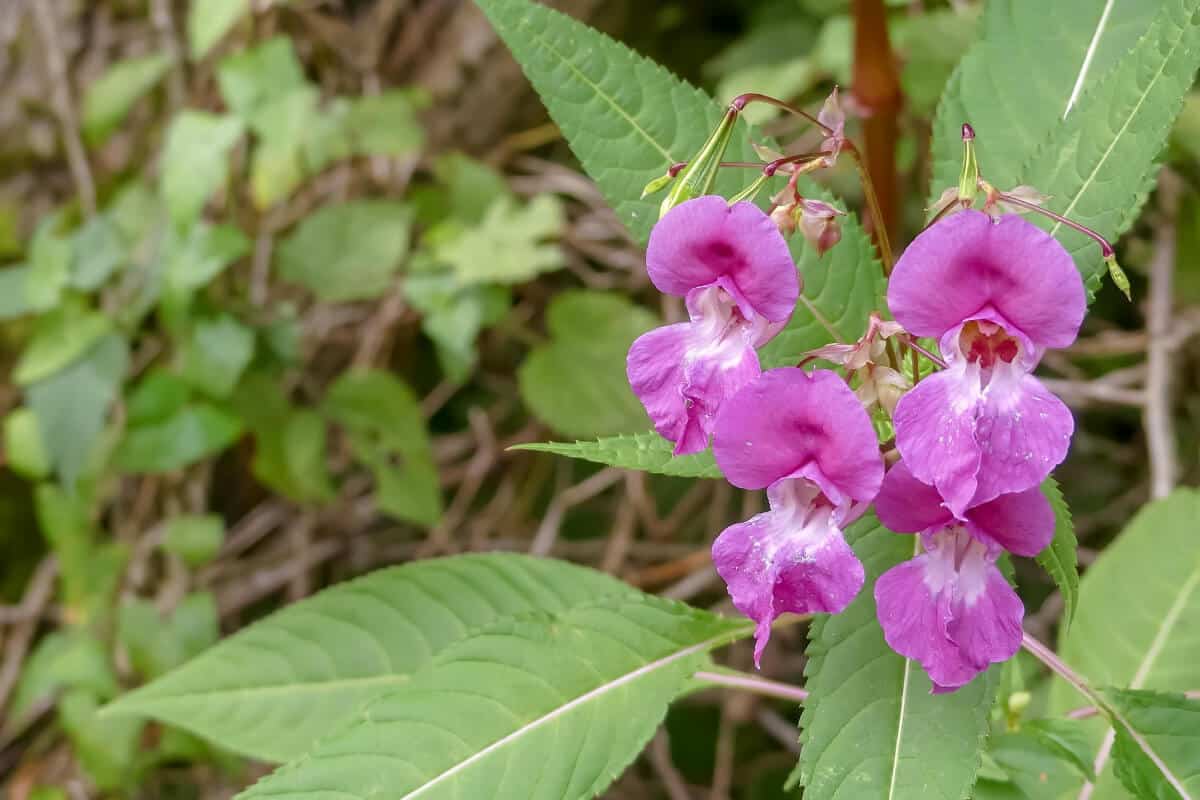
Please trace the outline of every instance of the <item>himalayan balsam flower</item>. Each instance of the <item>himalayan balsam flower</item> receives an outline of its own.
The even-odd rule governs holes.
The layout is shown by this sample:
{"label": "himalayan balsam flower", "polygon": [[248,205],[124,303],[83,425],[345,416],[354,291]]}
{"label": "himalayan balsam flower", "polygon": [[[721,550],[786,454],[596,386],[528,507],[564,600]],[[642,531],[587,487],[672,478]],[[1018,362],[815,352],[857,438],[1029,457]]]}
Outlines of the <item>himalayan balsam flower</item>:
{"label": "himalayan balsam flower", "polygon": [[1031,374],[1047,348],[1062,348],[1074,342],[1086,308],[1083,284],[1069,254],[1052,236],[1017,216],[1006,216],[995,222],[982,212],[967,210],[940,221],[917,237],[897,262],[888,289],[888,304],[895,319],[916,336],[937,338],[948,368],[924,379],[898,402],[894,418],[897,446],[915,477],[938,488],[949,510],[961,517],[966,508],[1006,494],[1036,487],[1065,457],[1074,426],[1070,411]]}
{"label": "himalayan balsam flower", "polygon": [[678,205],[659,221],[651,233],[647,251],[647,266],[650,279],[661,292],[686,298],[690,321],[658,328],[636,339],[628,354],[627,373],[631,385],[660,434],[675,443],[675,454],[695,453],[706,449],[716,413],[724,400],[761,373],[756,348],[766,343],[786,324],[796,304],[800,290],[798,274],[784,239],[767,215],[751,203],[729,204],[719,196],[705,196]]}
{"label": "himalayan balsam flower", "polygon": [[1038,488],[1003,495],[968,510],[962,519],[956,518],[943,506],[938,490],[916,479],[902,460],[889,471],[876,500],[876,512],[881,522],[892,531],[920,534],[924,553],[885,572],[875,584],[876,611],[888,645],[900,654],[919,661],[934,684],[934,693],[952,691],[966,684],[991,664],[1011,658],[1021,646],[1023,604],[994,563],[1003,550],[1021,556],[1034,556],[1050,542],[1054,528],[1053,510]]}
{"label": "himalayan balsam flower", "polygon": [[716,421],[713,449],[716,460],[729,482],[743,489],[767,489],[770,510],[724,530],[713,545],[713,560],[737,608],[757,623],[755,655],[756,665],[768,641],[773,620],[783,613],[840,612],[862,588],[864,568],[842,537],[842,529],[859,516],[878,491],[883,471],[876,436],[866,412],[845,382],[832,372],[819,370],[809,374],[795,367],[767,371],[727,401]]}

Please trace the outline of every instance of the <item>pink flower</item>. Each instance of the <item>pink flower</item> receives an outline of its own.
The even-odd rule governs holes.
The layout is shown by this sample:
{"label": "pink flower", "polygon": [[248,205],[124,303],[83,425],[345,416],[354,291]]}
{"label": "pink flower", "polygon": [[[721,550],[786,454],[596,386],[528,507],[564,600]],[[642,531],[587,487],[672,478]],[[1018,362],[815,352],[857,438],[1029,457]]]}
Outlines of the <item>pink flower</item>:
{"label": "pink flower", "polygon": [[968,510],[963,518],[955,518],[943,505],[938,490],[917,480],[902,460],[888,472],[875,503],[880,522],[893,531],[920,534],[924,553],[885,572],[875,584],[876,611],[888,645],[901,655],[919,661],[933,682],[935,693],[952,691],[966,684],[990,665],[1011,658],[1021,646],[1023,604],[994,563],[1003,550],[1025,556],[1034,556],[1050,542],[1054,528],[1053,510],[1038,488],[1004,495]]}
{"label": "pink flower", "polygon": [[674,442],[676,455],[706,450],[715,417],[724,400],[761,373],[756,350],[781,330],[791,315],[799,296],[799,277],[785,241],[768,216],[750,202],[730,205],[719,196],[703,196],[674,207],[652,230],[647,251],[647,267],[650,279],[661,292],[686,298],[690,321],[658,328],[636,339],[627,356],[627,375],[659,434]]}
{"label": "pink flower", "polygon": [[768,641],[773,620],[783,613],[840,612],[856,596],[864,581],[863,567],[842,536],[842,528],[860,515],[879,489],[883,469],[876,436],[867,414],[845,382],[832,372],[779,368],[762,374],[728,401],[717,418],[713,445],[716,461],[731,484],[746,489],[767,489],[770,510],[724,530],[713,544],[713,560],[737,608],[757,623],[755,655],[756,665]]}
{"label": "pink flower", "polygon": [[1052,236],[1015,215],[994,222],[983,212],[968,209],[936,223],[915,239],[897,263],[888,288],[888,304],[893,315],[912,335],[937,338],[948,368],[925,379],[898,401],[894,417],[897,448],[918,480],[935,485],[951,511],[961,517],[965,509],[1001,495],[1037,487],[1065,457],[1074,426],[1070,411],[1031,374],[1047,348],[1062,348],[1074,342],[1086,308],[1083,284],[1069,254]]}

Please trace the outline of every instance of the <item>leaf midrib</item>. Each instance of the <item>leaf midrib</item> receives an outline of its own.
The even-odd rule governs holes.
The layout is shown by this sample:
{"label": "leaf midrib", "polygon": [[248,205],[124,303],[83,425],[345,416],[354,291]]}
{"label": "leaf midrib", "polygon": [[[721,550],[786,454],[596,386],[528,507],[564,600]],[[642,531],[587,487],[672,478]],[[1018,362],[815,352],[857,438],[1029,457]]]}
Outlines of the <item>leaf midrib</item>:
{"label": "leaf midrib", "polygon": [[551,722],[567,713],[596,699],[615,689],[628,685],[640,678],[688,657],[704,652],[728,641],[738,633],[727,630],[705,640],[651,662],[596,687],[513,731],[445,770],[419,787],[403,796],[399,800],[412,800],[444,781],[448,780],[487,756],[518,740],[523,736]]}
{"label": "leaf midrib", "polygon": [[[1133,119],[1137,117],[1139,111],[1145,100],[1164,73],[1167,65],[1173,57],[1179,46],[1188,37],[1180,35],[1166,56],[1161,59],[1160,65],[1140,96],[1137,102],[1106,149],[1103,155],[1094,166],[1091,172],[1061,215],[1069,218],[1078,202],[1087,192],[1099,172],[1107,161],[1116,145],[1125,134]],[[1057,221],[1050,231],[1051,235],[1055,235],[1063,223]]]}

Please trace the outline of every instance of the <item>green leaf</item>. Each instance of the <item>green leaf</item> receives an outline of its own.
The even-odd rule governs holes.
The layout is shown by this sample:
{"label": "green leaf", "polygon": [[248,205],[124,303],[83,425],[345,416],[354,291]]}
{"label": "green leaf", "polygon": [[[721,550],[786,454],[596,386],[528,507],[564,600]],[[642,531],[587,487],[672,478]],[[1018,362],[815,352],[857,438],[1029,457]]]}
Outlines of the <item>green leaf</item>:
{"label": "green leaf", "polygon": [[57,212],[47,216],[39,223],[31,241],[29,251],[29,268],[25,275],[24,297],[25,311],[46,311],[56,306],[63,291],[69,283],[73,249],[70,239],[59,234],[58,230],[62,220],[61,213]]}
{"label": "green leaf", "polygon": [[67,693],[58,704],[59,721],[86,773],[100,790],[105,791],[131,787],[134,779],[133,770],[139,747],[143,721],[135,718],[106,719],[98,715],[99,701],[85,690],[74,690]]}
{"label": "green leaf", "polygon": [[[1200,63],[1200,50],[1189,45],[1195,37],[1197,0],[1162,0],[1148,3],[1122,4],[1101,24],[1097,3],[1070,2],[1049,22],[1037,3],[1005,3],[1006,11],[990,5],[984,22],[985,43],[965,58],[940,112],[935,132],[936,194],[955,171],[958,125],[973,118],[963,114],[985,105],[984,130],[976,125],[979,160],[984,177],[1002,189],[1024,182],[1053,197],[1047,207],[1094,229],[1111,240],[1128,229],[1146,195],[1170,129]],[[1063,240],[1090,287],[1096,287],[1105,268],[1098,247],[1083,235],[1040,217],[1033,217]],[[1029,80],[1026,64],[1039,63],[1037,80]]]}
{"label": "green leaf", "polygon": [[106,69],[104,73],[89,85],[84,96],[81,124],[85,138],[92,145],[101,143],[121,124],[136,102],[159,82],[168,71],[172,63],[171,58],[163,54],[152,54],[146,56],[131,58],[115,62]]}
{"label": "green leaf", "polygon": [[376,500],[381,510],[390,515],[422,525],[434,525],[440,517],[442,508],[440,486],[431,446],[418,399],[409,388],[391,374],[378,370],[346,372],[331,386],[323,404],[324,412],[347,430],[355,457],[372,470],[376,485]]}
{"label": "green leaf", "polygon": [[642,406],[629,387],[625,365],[627,352],[635,339],[659,322],[654,315],[616,294],[577,290],[558,294],[547,309],[547,327],[552,341],[534,349],[520,367],[518,374],[522,399],[538,417],[563,434],[581,437],[633,432],[644,429],[648,421]]}
{"label": "green leaf", "polygon": [[1030,735],[1058,757],[1070,764],[1089,780],[1094,778],[1092,745],[1080,721],[1065,719],[1037,719],[1022,725],[1022,731]]}
{"label": "green leaf", "polygon": [[28,265],[18,265],[0,269],[0,320],[7,320],[14,319],[34,311],[26,296],[28,282],[32,271]]}
{"label": "green leaf", "polygon": [[[671,164],[691,158],[721,119],[724,110],[707,95],[678,79],[660,66],[577,21],[529,0],[477,0],[534,85],[582,164],[636,240],[644,244],[658,215],[658,198],[640,198],[643,186],[665,173]],[[765,368],[795,362],[801,354],[836,339],[854,342],[865,329],[870,311],[882,307],[882,274],[869,240],[853,214],[842,219],[843,240],[822,259],[797,236],[790,242],[806,287],[788,328],[763,349],[761,356]],[[751,132],[739,121],[726,156],[732,160],[759,160],[750,144]],[[716,191],[729,197],[749,183],[744,172],[730,169],[718,177]],[[843,207],[830,194],[810,181],[801,181],[803,194]]]}
{"label": "green leaf", "polygon": [[415,113],[427,103],[425,95],[417,90],[405,89],[401,90],[389,90],[373,95],[364,95],[350,101],[343,123],[347,135],[355,152],[365,155],[398,156],[412,155],[420,151],[424,143],[424,130]]}
{"label": "green leaf", "polygon": [[451,234],[440,230],[434,238],[433,255],[452,269],[461,285],[485,283],[521,283],[542,273],[561,269],[565,263],[560,247],[551,241],[561,235],[565,222],[565,214],[560,200],[553,195],[540,194],[521,207],[509,197],[498,197],[489,207],[483,219],[478,225],[455,228]]}
{"label": "green leaf", "polygon": [[87,222],[78,230],[73,238],[73,256],[69,282],[71,286],[82,291],[93,291],[99,288],[127,262],[128,249],[118,226],[105,216],[97,216]]}
{"label": "green leaf", "polygon": [[26,386],[44,379],[65,368],[84,354],[112,329],[112,321],[101,313],[70,303],[39,319],[32,339],[23,352],[13,371],[13,380],[19,385]]}
{"label": "green leaf", "polygon": [[243,429],[240,420],[218,407],[204,403],[196,402],[183,407],[164,420],[132,425],[126,432],[115,454],[115,462],[123,470],[140,473],[160,473],[181,469],[222,451],[240,437]]}
{"label": "green leaf", "polygon": [[1020,732],[995,735],[989,738],[987,750],[972,797],[976,800],[1039,800],[1073,797],[1079,786],[1079,774],[1065,763],[1062,753],[1050,747],[1025,727]]}
{"label": "green leaf", "polygon": [[494,624],[441,652],[407,684],[369,705],[350,727],[322,742],[307,757],[286,766],[238,796],[244,800],[267,797],[297,798],[319,795],[368,799],[385,787],[389,796],[437,798],[518,797],[533,800],[582,800],[599,794],[632,761],[662,721],[668,702],[688,688],[693,673],[708,663],[707,652],[748,632],[749,625],[645,595],[619,598]]}
{"label": "green leaf", "polygon": [[[945,187],[957,184],[962,152],[961,125],[969,121],[977,133],[975,144],[983,176],[1000,189],[1008,189],[1025,182],[1040,187],[1040,176],[1021,172],[1024,164],[1062,122],[1070,101],[1073,110],[1081,96],[1113,69],[1147,29],[1160,1],[1103,4],[1085,0],[1061,0],[1051,16],[1034,0],[1001,0],[985,5],[980,38],[961,61],[940,101],[934,125],[933,159],[934,173],[929,198],[936,199]],[[1029,64],[1038,64],[1036,74],[1030,73]]]}
{"label": "green leaf", "polygon": [[118,395],[128,366],[128,346],[124,339],[114,333],[105,336],[75,362],[51,376],[31,384],[26,391],[28,404],[37,418],[41,438],[54,469],[64,486],[73,487],[78,477],[84,473],[100,439],[110,408]]}
{"label": "green leaf", "polygon": [[506,287],[489,285],[461,287],[454,275],[445,270],[425,271],[415,269],[407,276],[403,285],[406,299],[422,313],[422,330],[436,345],[440,365],[448,378],[457,383],[466,382],[477,360],[475,342],[482,329],[501,320],[512,305],[511,291]]}
{"label": "green leaf", "polygon": [[172,220],[178,228],[185,229],[197,220],[205,205],[213,194],[225,186],[228,178],[227,155],[244,131],[242,121],[233,116],[223,116],[196,110],[184,110],[172,120],[167,131],[161,163],[160,188]]}
{"label": "green leaf", "polygon": [[955,800],[968,797],[980,763],[980,755],[997,686],[999,669],[993,668],[954,693],[933,695],[930,681],[918,663],[898,655],[887,646],[876,618],[873,587],[880,574],[913,556],[919,537],[894,534],[869,515],[847,530],[847,538],[866,568],[867,580],[863,590],[845,611],[834,616],[818,615],[811,626],[806,675],[810,694],[801,718],[802,744],[800,762],[791,779],[800,778],[806,800],[838,797],[943,798]]}
{"label": "green leaf", "polygon": [[187,24],[189,51],[193,60],[200,60],[222,39],[239,20],[250,13],[250,0],[191,0]]}
{"label": "green leaf", "polygon": [[386,291],[409,248],[411,221],[411,211],[405,206],[394,202],[362,200],[324,207],[303,220],[294,232],[282,241],[277,252],[277,263],[281,276],[287,280],[304,285],[321,300],[335,302],[378,297]]}
{"label": "green leaf", "polygon": [[932,113],[957,63],[974,40],[978,29],[979,15],[976,8],[968,7],[965,11],[954,8],[928,10],[924,13],[906,18],[903,27],[897,31],[897,49],[903,53],[903,68],[901,74],[901,82],[906,102],[913,112],[927,118]]}
{"label": "green leaf", "polygon": [[116,676],[111,666],[109,653],[105,645],[94,634],[82,629],[64,629],[51,632],[38,641],[25,664],[15,690],[8,720],[15,723],[36,705],[65,688],[85,689],[97,697],[106,698],[115,697],[120,691]]}
{"label": "green leaf", "polygon": [[291,39],[285,36],[274,36],[251,48],[228,56],[222,59],[217,69],[217,77],[222,96],[229,109],[248,124],[252,124],[260,110],[274,99],[307,85],[302,65],[296,55]]}
{"label": "green leaf", "polygon": [[163,538],[163,550],[180,558],[189,566],[194,568],[210,562],[217,554],[224,540],[225,526],[222,518],[215,514],[177,516],[167,523]]}
{"label": "green leaf", "polygon": [[313,87],[303,87],[274,98],[259,108],[250,124],[259,138],[251,163],[251,194],[256,206],[261,209],[268,208],[289,195],[297,188],[310,171],[305,161],[305,146],[319,117],[318,108],[319,91]]}
{"label": "green leaf", "polygon": [[183,236],[173,231],[168,233],[163,279],[168,288],[177,291],[189,291],[201,288],[207,285],[232,263],[246,256],[250,250],[250,240],[237,228],[231,225],[212,225],[200,222],[192,226]]}
{"label": "green leaf", "polygon": [[1068,627],[1073,621],[1078,600],[1079,580],[1077,561],[1077,542],[1070,510],[1055,479],[1051,476],[1042,484],[1042,491],[1049,501],[1055,515],[1055,532],[1052,541],[1035,559],[1053,579],[1058,587],[1064,603],[1063,619]]}
{"label": "green leaf", "polygon": [[64,616],[75,624],[85,626],[107,615],[112,608],[112,600],[124,570],[125,552],[123,545],[116,542],[99,542],[91,513],[92,499],[80,489],[69,490],[52,483],[43,483],[36,487],[34,494],[35,509],[39,527],[58,560]]}
{"label": "green leaf", "polygon": [[43,439],[36,413],[30,408],[21,407],[12,410],[4,417],[3,440],[7,466],[22,476],[36,480],[47,476],[54,467]]}
{"label": "green leaf", "polygon": [[[1087,570],[1080,583],[1078,613],[1070,630],[1060,631],[1059,654],[1094,685],[1110,685],[1167,691],[1185,691],[1196,687],[1195,665],[1200,662],[1200,638],[1192,635],[1193,620],[1200,619],[1200,540],[1195,535],[1195,520],[1200,517],[1200,492],[1178,488],[1170,497],[1145,506]],[[1077,693],[1060,682],[1052,686],[1051,709],[1060,713],[1080,704]],[[1104,770],[1093,798],[1100,800],[1125,796],[1110,771]],[[1093,742],[1099,748],[1099,735]]]}
{"label": "green leaf", "polygon": [[1120,689],[1106,689],[1102,692],[1115,711],[1116,736],[1112,753],[1115,774],[1129,791],[1140,800],[1186,800],[1200,793],[1200,703],[1182,695]]}
{"label": "green leaf", "polygon": [[153,602],[138,598],[129,598],[119,610],[117,636],[126,651],[135,670],[145,679],[154,679],[198,655],[219,640],[219,623],[216,604],[211,592],[200,592],[187,595],[169,615],[163,616]]}
{"label": "green leaf", "polygon": [[438,156],[433,163],[433,169],[438,185],[413,188],[412,194],[419,222],[430,227],[451,217],[463,224],[473,224],[482,221],[490,205],[497,197],[512,196],[503,176],[489,165],[458,152],[452,152]]}
{"label": "green leaf", "polygon": [[631,469],[679,477],[708,478],[722,478],[722,474],[717,467],[710,451],[692,455],[673,456],[673,444],[652,431],[633,435],[621,435],[599,439],[595,441],[533,443],[516,445],[511,449],[517,449],[552,453],[558,455],[585,460],[626,469]]}
{"label": "green leaf", "polygon": [[144,714],[184,728],[241,753],[267,761],[282,762],[303,756],[317,740],[340,728],[370,702],[407,683],[438,654],[486,625],[515,620],[537,611],[553,614],[602,598],[634,595],[634,589],[604,574],[559,562],[500,553],[414,562],[343,583],[293,605],[228,637],[203,655],[157,681],[120,698],[110,712]]}
{"label": "green leaf", "polygon": [[183,353],[181,376],[200,390],[213,397],[222,398],[230,394],[253,357],[255,340],[254,332],[227,313],[216,317],[197,321],[193,328]]}

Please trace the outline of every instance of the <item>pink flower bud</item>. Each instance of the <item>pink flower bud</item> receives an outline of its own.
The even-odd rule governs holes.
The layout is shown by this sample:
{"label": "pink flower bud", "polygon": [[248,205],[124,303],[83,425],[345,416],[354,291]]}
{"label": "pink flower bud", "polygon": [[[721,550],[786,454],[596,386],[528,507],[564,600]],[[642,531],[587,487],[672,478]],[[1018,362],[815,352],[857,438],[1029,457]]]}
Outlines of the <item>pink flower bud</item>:
{"label": "pink flower bud", "polygon": [[816,249],[819,257],[838,243],[841,238],[840,224],[837,220],[837,216],[846,214],[823,201],[804,199],[799,202],[801,213],[799,227],[806,240]]}
{"label": "pink flower bud", "polygon": [[821,144],[821,149],[831,153],[825,157],[825,166],[832,166],[836,161],[845,141],[844,129],[845,125],[845,114],[839,100],[838,90],[836,86],[826,100],[817,117],[818,121],[832,132]]}

